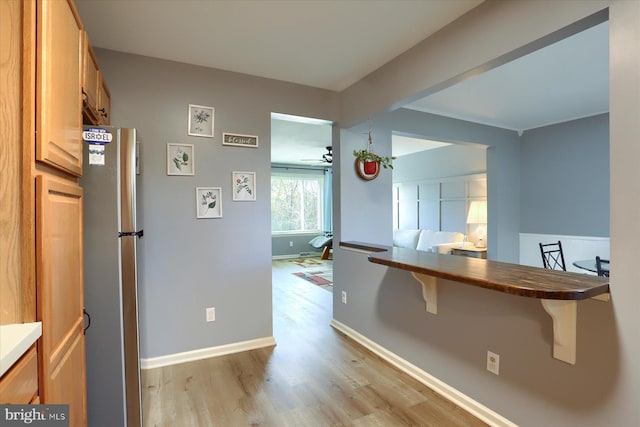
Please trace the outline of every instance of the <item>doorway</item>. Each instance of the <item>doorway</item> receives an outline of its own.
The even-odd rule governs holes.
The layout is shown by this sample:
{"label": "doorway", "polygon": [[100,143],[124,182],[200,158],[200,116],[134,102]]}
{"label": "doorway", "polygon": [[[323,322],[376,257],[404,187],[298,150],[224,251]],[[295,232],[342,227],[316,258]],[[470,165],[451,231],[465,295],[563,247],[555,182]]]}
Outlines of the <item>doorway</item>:
{"label": "doorway", "polygon": [[292,280],[327,291],[332,292],[333,286],[333,268],[331,248],[333,243],[332,162],[332,123],[324,120],[273,113],[271,120],[271,218],[272,240],[272,279],[274,283],[274,311],[277,303],[276,292],[276,281],[288,282]]}

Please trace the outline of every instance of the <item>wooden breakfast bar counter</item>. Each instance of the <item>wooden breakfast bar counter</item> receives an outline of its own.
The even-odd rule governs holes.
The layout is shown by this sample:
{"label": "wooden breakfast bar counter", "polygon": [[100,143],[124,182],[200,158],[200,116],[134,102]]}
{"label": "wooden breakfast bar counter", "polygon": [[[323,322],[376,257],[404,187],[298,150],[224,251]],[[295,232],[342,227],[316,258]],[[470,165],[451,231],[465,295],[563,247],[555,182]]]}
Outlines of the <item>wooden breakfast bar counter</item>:
{"label": "wooden breakfast bar counter", "polygon": [[570,272],[559,271],[482,259],[439,254],[398,247],[387,247],[358,242],[340,242],[340,248],[369,253],[368,258],[370,262],[409,271],[421,284],[427,311],[437,315],[437,279],[444,279],[514,295],[540,299],[543,307],[553,320],[554,338],[554,357],[575,365],[576,344],[577,301],[590,298],[609,301],[609,278]]}

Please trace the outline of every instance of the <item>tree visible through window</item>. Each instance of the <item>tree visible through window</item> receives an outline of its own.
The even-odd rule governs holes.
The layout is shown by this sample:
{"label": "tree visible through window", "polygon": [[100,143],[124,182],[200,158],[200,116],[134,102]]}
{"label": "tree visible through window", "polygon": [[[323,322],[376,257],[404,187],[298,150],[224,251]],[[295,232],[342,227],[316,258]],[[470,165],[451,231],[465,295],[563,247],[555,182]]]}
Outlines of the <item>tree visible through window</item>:
{"label": "tree visible through window", "polygon": [[314,232],[321,231],[323,226],[323,176],[277,175],[273,175],[271,179],[271,212],[272,232]]}

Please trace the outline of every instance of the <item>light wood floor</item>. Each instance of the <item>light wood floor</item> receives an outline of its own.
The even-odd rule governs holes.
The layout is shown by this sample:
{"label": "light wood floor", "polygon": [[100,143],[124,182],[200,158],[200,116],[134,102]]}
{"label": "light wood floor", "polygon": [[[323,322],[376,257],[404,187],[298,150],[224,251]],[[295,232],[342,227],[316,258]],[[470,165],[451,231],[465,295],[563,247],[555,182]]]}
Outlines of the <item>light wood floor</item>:
{"label": "light wood floor", "polygon": [[166,367],[143,371],[143,412],[146,426],[219,426],[223,427],[258,426],[438,426],[482,426],[486,425],[416,381],[396,369],[329,326],[332,315],[332,293],[293,275],[300,267],[286,260],[274,261],[273,275],[274,335],[278,346]]}

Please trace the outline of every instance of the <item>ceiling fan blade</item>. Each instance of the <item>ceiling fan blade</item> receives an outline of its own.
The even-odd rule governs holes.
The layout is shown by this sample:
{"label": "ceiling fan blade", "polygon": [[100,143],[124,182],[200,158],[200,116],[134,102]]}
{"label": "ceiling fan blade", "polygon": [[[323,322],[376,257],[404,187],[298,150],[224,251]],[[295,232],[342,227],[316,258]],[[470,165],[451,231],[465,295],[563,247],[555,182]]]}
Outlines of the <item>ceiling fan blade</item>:
{"label": "ceiling fan blade", "polygon": [[321,158],[307,159],[300,159],[300,161],[307,162],[315,162],[321,164],[332,164],[332,146],[328,146],[326,147],[327,153],[322,154]]}

